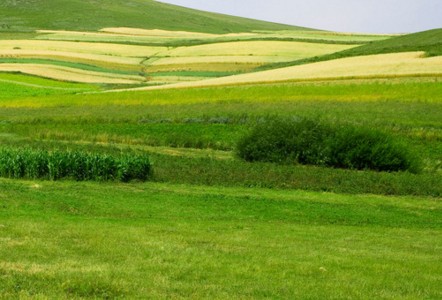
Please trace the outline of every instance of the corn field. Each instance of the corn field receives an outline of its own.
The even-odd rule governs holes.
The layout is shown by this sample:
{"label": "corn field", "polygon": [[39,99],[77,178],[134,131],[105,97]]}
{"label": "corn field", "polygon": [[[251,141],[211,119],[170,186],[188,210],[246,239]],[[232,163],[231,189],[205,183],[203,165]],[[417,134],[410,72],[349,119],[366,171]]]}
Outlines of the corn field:
{"label": "corn field", "polygon": [[93,180],[98,181],[115,180],[125,182],[136,179],[144,181],[148,179],[151,173],[151,165],[147,156],[143,155],[135,155],[131,154],[115,156],[104,154],[98,154],[76,151],[54,151],[36,150],[17,148],[5,148],[0,150],[0,176],[8,178],[42,179],[57,180],[64,178],[80,181]]}

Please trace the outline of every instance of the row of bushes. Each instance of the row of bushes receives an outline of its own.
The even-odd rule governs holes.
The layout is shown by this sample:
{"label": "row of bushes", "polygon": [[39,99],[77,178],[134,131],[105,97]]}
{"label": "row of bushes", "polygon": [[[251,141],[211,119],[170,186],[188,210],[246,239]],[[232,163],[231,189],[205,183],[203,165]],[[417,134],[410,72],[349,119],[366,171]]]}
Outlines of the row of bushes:
{"label": "row of bushes", "polygon": [[333,125],[316,120],[300,118],[281,119],[271,118],[258,124],[237,143],[237,155],[247,161],[256,161],[286,163],[294,163],[363,170],[390,171],[408,171],[418,173],[420,166],[419,159],[411,153],[408,147],[397,140],[390,135],[375,129],[345,125]]}
{"label": "row of bushes", "polygon": [[57,180],[63,178],[67,178],[80,181],[87,180],[95,180],[99,181],[110,180],[117,180],[125,182],[136,179],[144,181],[148,179],[151,173],[151,165],[147,156],[141,155],[128,155],[112,156],[105,154],[95,154],[78,151],[53,151],[7,148],[9,149],[0,149],[0,176],[10,178],[46,179],[53,180]]}

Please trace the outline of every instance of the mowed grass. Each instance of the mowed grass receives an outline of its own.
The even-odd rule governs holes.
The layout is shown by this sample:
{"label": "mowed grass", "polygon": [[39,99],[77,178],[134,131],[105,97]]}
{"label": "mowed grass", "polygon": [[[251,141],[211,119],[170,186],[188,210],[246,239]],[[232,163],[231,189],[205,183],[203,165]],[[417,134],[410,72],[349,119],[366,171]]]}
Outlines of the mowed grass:
{"label": "mowed grass", "polygon": [[371,298],[394,299],[437,298],[441,296],[439,285],[442,265],[440,261],[442,208],[439,201],[430,198],[362,196],[261,189],[226,188],[148,183],[144,184],[105,184],[65,182],[17,181],[0,179],[0,241],[0,282],[2,296],[8,298],[26,297],[71,298],[206,298],[287,298],[298,297],[338,299]]}

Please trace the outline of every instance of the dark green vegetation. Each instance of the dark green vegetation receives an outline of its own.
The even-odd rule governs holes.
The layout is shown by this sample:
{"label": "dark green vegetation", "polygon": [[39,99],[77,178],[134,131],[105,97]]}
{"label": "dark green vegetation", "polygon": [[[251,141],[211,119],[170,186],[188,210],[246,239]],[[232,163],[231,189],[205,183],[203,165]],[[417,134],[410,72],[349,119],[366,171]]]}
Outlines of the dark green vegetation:
{"label": "dark green vegetation", "polygon": [[292,164],[303,164],[363,170],[390,171],[406,171],[417,172],[419,168],[419,162],[410,152],[406,145],[401,144],[388,134],[376,130],[348,125],[333,125],[317,120],[302,118],[277,118],[273,117],[258,123],[251,132],[241,138],[237,146],[237,155],[247,161],[259,161]]}
{"label": "dark green vegetation", "polygon": [[385,40],[367,44],[360,47],[341,52],[342,57],[375,54],[394,53],[401,52],[422,51],[426,52],[430,56],[442,55],[442,29],[434,29],[431,30],[395,37]]}
{"label": "dark green vegetation", "polygon": [[0,150],[0,176],[10,178],[44,179],[57,180],[64,178],[80,181],[87,180],[95,180],[99,181],[110,180],[117,180],[125,182],[136,179],[139,180],[147,180],[151,172],[151,165],[147,156],[121,155],[118,157],[107,155],[94,154],[77,151],[54,151],[34,150],[18,148],[5,148]]}
{"label": "dark green vegetation", "polygon": [[0,2],[0,31],[31,31],[41,29],[68,30],[87,30],[92,31],[107,27],[128,27],[150,29],[178,30],[213,33],[246,32],[254,30],[293,30],[305,28],[272,23],[199,11],[149,0],[114,0],[110,1],[58,0],[6,0]]}
{"label": "dark green vegetation", "polygon": [[5,298],[188,298],[231,298],[254,299],[266,298],[357,299],[440,298],[440,261],[442,208],[438,200],[412,197],[386,197],[363,195],[346,195],[261,189],[228,188],[150,183],[139,184],[16,181],[0,179],[0,277],[1,295]]}

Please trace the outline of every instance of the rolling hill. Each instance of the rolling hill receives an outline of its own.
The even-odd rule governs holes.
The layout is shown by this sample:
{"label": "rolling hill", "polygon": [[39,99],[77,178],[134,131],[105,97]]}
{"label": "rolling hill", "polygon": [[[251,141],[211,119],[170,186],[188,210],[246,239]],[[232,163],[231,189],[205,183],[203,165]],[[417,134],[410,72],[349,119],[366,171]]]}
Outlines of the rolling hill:
{"label": "rolling hill", "polygon": [[[313,30],[203,12],[147,0],[0,0],[0,299],[441,299],[442,249],[442,83],[441,29],[402,36],[352,34]],[[278,159],[248,162],[237,151],[246,139],[250,150],[272,155]],[[271,143],[249,140],[250,132],[273,123]],[[398,160],[409,171],[398,171]],[[301,154],[293,153],[293,148],[303,149]]]}
{"label": "rolling hill", "polygon": [[77,0],[6,0],[0,2],[0,31],[30,31],[39,29],[68,30],[96,30],[106,27],[130,27],[148,29],[180,30],[213,33],[244,32],[249,32],[253,30],[295,30],[300,29],[307,30],[304,28],[272,23],[200,11],[162,3],[151,0],[115,0],[111,1]]}
{"label": "rolling hill", "polygon": [[403,52],[418,51],[425,51],[428,55],[433,56],[442,55],[442,28],[431,30],[395,37],[385,40],[367,44],[350,50],[344,51],[339,54],[341,57],[352,56],[379,54]]}

